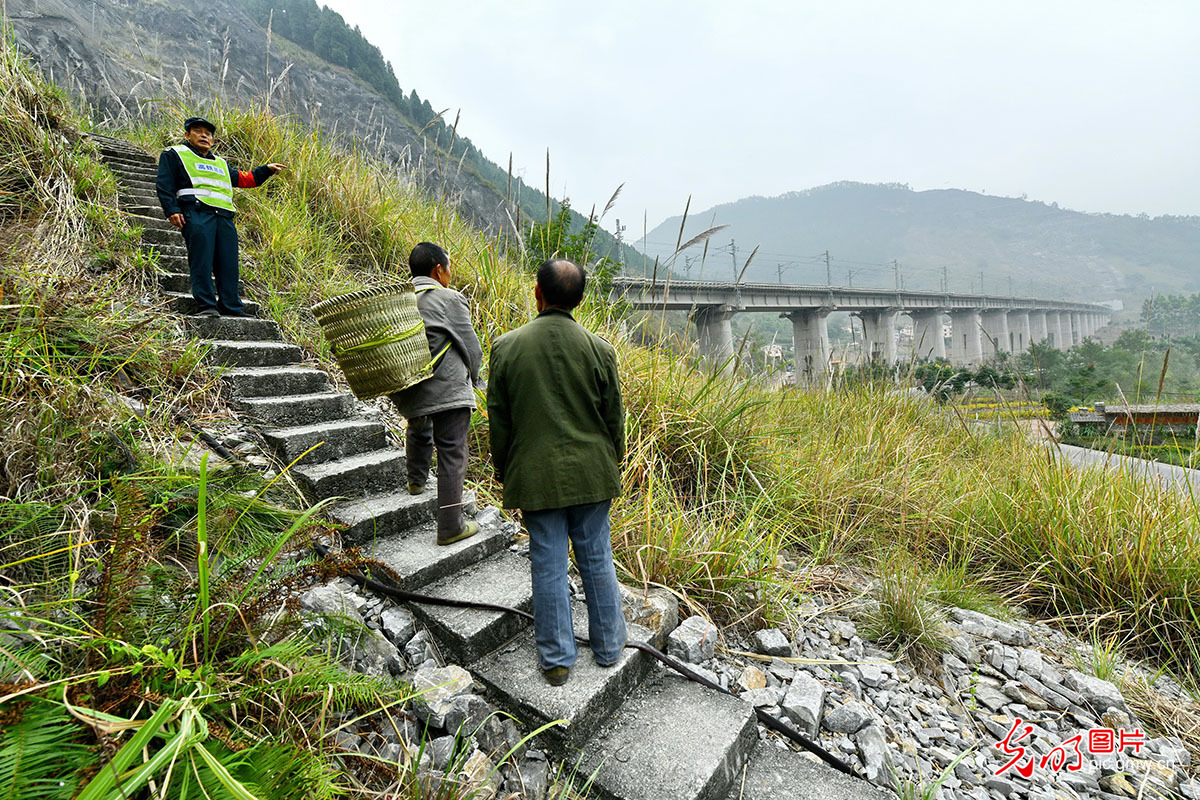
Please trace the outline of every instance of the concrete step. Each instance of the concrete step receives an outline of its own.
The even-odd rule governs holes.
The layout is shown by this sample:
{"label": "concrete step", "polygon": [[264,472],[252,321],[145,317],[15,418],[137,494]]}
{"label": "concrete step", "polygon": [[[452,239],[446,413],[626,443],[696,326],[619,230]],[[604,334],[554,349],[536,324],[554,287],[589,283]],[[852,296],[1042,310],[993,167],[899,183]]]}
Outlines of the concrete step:
{"label": "concrete step", "polygon": [[145,159],[156,161],[155,156],[130,144],[115,140],[104,143],[97,143],[102,160],[115,159],[134,161]]}
{"label": "concrete step", "polygon": [[[139,201],[135,203],[122,202],[118,202],[118,208],[124,213],[139,217],[157,218],[167,225],[173,231],[180,230],[173,227],[162,215],[162,209],[160,204],[155,199],[152,203],[144,204]],[[142,227],[150,227],[143,223]]]}
{"label": "concrete step", "polygon": [[[371,547],[364,546],[363,550],[371,557],[384,563],[402,577],[402,588],[415,590],[455,574],[467,567],[507,547],[511,539],[499,523],[483,525],[476,536],[450,545],[440,546],[436,544],[436,524],[430,521],[407,530],[399,536],[380,536]],[[354,500],[335,506],[334,517],[340,521],[346,519],[345,510],[358,508],[360,513],[373,505],[377,508],[389,502],[383,497],[362,500],[360,505]],[[436,496],[428,490],[421,497],[432,497],[431,516],[436,510]],[[524,583],[528,584],[528,564]],[[421,513],[415,509],[405,513]]]}
{"label": "concrete step", "polygon": [[155,244],[148,247],[159,256],[160,261],[165,258],[181,258],[185,264],[187,260],[187,252],[186,247],[180,235],[179,243]]}
{"label": "concrete step", "polygon": [[291,343],[267,341],[219,341],[212,341],[206,357],[207,362],[220,366],[239,367],[258,367],[281,366],[298,362],[302,357],[302,349]]}
{"label": "concrete step", "polygon": [[[389,494],[363,498],[337,504],[330,511],[330,516],[345,527],[341,537],[347,546],[367,545],[373,547],[374,542],[390,537],[398,538],[413,527],[427,523],[434,519],[438,506],[436,491],[433,487],[435,480],[432,476],[427,485],[431,488],[419,495],[410,495],[405,488]],[[469,499],[465,494],[464,503]]]}
{"label": "concrete step", "polygon": [[132,177],[157,179],[157,165],[155,161],[134,163],[128,161],[113,159],[105,159],[104,162],[113,173]]}
{"label": "concrete step", "polygon": [[128,169],[136,169],[141,170],[148,169],[157,170],[158,157],[141,151],[125,150],[118,148],[102,148],[101,160],[114,171],[124,171]]}
{"label": "concrete step", "polygon": [[143,228],[142,235],[142,244],[147,245],[157,245],[161,244],[180,245],[184,242],[180,230],[175,228],[162,219],[162,227],[155,220],[155,224],[150,224],[144,221],[146,217],[131,215],[129,219],[130,223]]}
{"label": "concrete step", "polygon": [[792,800],[894,800],[894,795],[864,780],[852,778],[801,752],[783,750],[767,739],[755,746],[744,774],[744,782],[739,775],[726,796],[726,800],[778,800],[783,797]]}
{"label": "concrete step", "polygon": [[89,133],[84,136],[94,143],[102,154],[108,152],[148,155],[147,153],[126,140],[97,133]]}
{"label": "concrete step", "polygon": [[184,246],[180,229],[172,225],[162,214],[161,208],[156,205],[152,213],[132,213],[122,208],[122,212],[126,214],[129,224],[141,228],[146,231],[161,231],[174,235],[170,238],[165,239],[161,242],[151,242],[143,241],[143,245],[171,244],[177,246]]}
{"label": "concrete step", "polygon": [[135,191],[146,192],[153,192],[157,197],[156,183],[156,179],[151,177],[135,174],[116,173],[118,190],[123,188]]}
{"label": "concrete step", "polygon": [[251,340],[280,341],[282,337],[278,324],[273,320],[250,318],[226,317],[206,317],[191,316],[183,318],[186,331],[192,338],[219,340],[232,340],[247,341]]}
{"label": "concrete step", "polygon": [[354,410],[354,398],[350,393],[323,392],[313,394],[282,397],[244,398],[236,401],[236,405],[251,422],[279,427],[284,427],[318,423],[348,417]]}
{"label": "concrete step", "polygon": [[[459,608],[411,603],[414,615],[428,627],[433,634],[444,656],[456,663],[469,663],[511,639],[529,623],[512,613],[466,608]],[[532,608],[532,595],[528,560],[505,550],[422,588],[422,593],[444,598],[493,603],[528,611]],[[532,638],[531,629],[526,638]]]}
{"label": "concrete step", "polygon": [[159,201],[157,193],[153,188],[144,188],[140,186],[135,187],[120,185],[118,187],[118,203],[129,203],[134,200],[143,205],[150,205],[159,206]]}
{"label": "concrete step", "polygon": [[[172,267],[182,267],[182,271],[170,271],[159,274],[159,286],[165,293],[181,293],[190,295],[190,276],[187,272],[187,259],[172,255],[159,257],[159,267],[165,269]],[[244,298],[246,291],[245,281],[239,281],[239,291]]]}
{"label": "concrete step", "polygon": [[305,366],[268,366],[266,367],[242,367],[228,369],[221,374],[221,379],[231,396],[239,398],[262,397],[275,397],[312,394],[327,390],[330,386],[328,374],[322,370]]}
{"label": "concrete step", "polygon": [[595,774],[590,797],[602,800],[721,800],[734,784],[759,737],[753,707],[735,697],[721,694],[671,674],[656,673],[643,683],[583,747],[576,774],[583,776]]}
{"label": "concrete step", "polygon": [[300,464],[320,463],[386,447],[387,441],[384,426],[379,422],[363,419],[351,419],[292,427],[261,430],[262,435],[279,459],[287,464],[303,455]]}
{"label": "concrete step", "polygon": [[400,449],[386,448],[358,454],[327,462],[293,467],[292,474],[308,498],[313,502],[331,497],[359,497],[389,493],[406,484],[405,457]]}
{"label": "concrete step", "polygon": [[[168,299],[168,305],[173,312],[183,315],[191,315],[195,313],[198,307],[196,302],[189,291],[181,292],[167,291],[163,293]],[[242,298],[243,306],[246,313],[257,315],[260,310],[260,305],[256,302]]]}
{"label": "concrete step", "polygon": [[[598,725],[614,711],[645,677],[651,665],[651,659],[638,650],[626,647],[616,665],[603,668],[596,665],[587,647],[581,644],[578,660],[571,670],[568,682],[560,687],[549,686],[541,672],[532,633],[520,635],[470,666],[470,670],[505,705],[507,710],[531,729],[556,720],[566,720],[569,725],[553,727],[539,737],[539,741],[559,755],[566,755],[583,744],[595,731]],[[576,635],[587,637],[587,614],[584,602],[572,602],[572,619]],[[628,638],[634,641],[650,641],[651,631],[635,625],[628,625]],[[524,582],[528,582],[529,563],[525,560]]]}
{"label": "concrete step", "polygon": [[126,162],[120,162],[106,159],[104,163],[117,175],[127,179],[134,179],[156,181],[157,177],[157,165],[152,162],[144,164],[133,164]]}

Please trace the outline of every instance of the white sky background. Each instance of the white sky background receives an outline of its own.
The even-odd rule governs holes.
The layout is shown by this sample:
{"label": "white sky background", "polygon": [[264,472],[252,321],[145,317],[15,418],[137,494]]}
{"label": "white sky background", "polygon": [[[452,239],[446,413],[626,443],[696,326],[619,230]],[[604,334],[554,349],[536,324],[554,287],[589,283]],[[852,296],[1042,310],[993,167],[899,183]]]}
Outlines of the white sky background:
{"label": "white sky background", "polygon": [[913,189],[956,188],[1034,199],[1091,212],[1200,215],[1200,0],[976,2],[972,0],[771,2],[716,0],[581,3],[568,0],[510,0],[506,3],[393,0],[320,0],[339,12],[390,59],[403,90],[415,90],[452,121],[461,108],[460,131],[503,168],[512,152],[517,171],[527,182],[544,187],[545,151],[550,149],[552,194],[570,197],[577,211],[603,206],[619,183],[626,186],[605,227],[620,217],[629,241],[641,237],[644,213],[651,227],[682,210],[690,194],[693,212],[751,195],[774,195],[842,180],[909,183]]}

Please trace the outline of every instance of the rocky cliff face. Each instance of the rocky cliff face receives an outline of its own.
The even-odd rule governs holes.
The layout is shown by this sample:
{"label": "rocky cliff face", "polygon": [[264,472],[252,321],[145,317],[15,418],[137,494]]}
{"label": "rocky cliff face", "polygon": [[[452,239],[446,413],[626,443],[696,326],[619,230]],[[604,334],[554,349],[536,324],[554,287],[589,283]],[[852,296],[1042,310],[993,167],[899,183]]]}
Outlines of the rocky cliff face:
{"label": "rocky cliff face", "polygon": [[212,0],[192,6],[153,0],[7,0],[7,12],[19,46],[50,78],[95,108],[99,117],[123,120],[153,114],[173,104],[191,106],[219,99],[245,107],[252,105],[339,133],[350,144],[372,150],[419,186],[454,198],[462,212],[483,227],[501,230],[509,227],[500,190],[453,163],[443,163],[435,144],[426,139],[380,95],[346,70],[339,69],[279,37],[269,39],[267,31],[228,0]]}

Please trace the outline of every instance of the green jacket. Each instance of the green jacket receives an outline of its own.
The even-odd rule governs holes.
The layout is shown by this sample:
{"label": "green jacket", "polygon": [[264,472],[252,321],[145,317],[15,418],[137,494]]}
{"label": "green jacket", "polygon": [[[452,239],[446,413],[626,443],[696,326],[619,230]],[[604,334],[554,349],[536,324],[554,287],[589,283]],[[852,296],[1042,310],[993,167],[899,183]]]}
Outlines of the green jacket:
{"label": "green jacket", "polygon": [[492,458],[497,479],[503,484],[503,506],[534,511],[598,502],[621,494],[620,462],[624,455],[624,424],[615,350],[609,343],[580,326],[566,310],[547,309],[531,322],[497,339],[492,346],[487,391],[487,404]]}

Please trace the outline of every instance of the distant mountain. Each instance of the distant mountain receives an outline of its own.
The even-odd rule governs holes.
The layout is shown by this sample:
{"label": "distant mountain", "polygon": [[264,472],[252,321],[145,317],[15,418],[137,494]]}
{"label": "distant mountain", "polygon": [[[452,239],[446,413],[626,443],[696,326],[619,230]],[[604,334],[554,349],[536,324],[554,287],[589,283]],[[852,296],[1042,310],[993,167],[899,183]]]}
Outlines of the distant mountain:
{"label": "distant mountain", "polygon": [[[433,105],[412,90],[405,94],[390,64],[357,28],[348,27],[341,16],[311,0],[208,0],[199,4],[172,5],[156,0],[7,0],[6,9],[19,46],[51,79],[94,108],[97,117],[123,120],[158,113],[172,105],[196,109],[218,100],[244,107],[264,108],[340,134],[347,144],[368,149],[429,193],[448,197],[481,228],[511,233],[513,216],[525,221],[546,219],[545,194],[515,177],[510,184],[507,170],[485,157],[450,119],[438,118]],[[595,249],[598,255],[616,255],[616,241],[601,230]],[[575,229],[583,227],[584,217],[574,214]]]}
{"label": "distant mountain", "polygon": [[[1096,301],[1119,298],[1135,306],[1152,291],[1193,292],[1200,290],[1200,217],[1147,217],[1081,213],[1022,199],[994,197],[961,190],[914,191],[904,185],[842,182],[774,197],[752,197],[690,214],[682,242],[713,225],[729,225],[712,237],[701,275],[701,245],[689,249],[675,260],[674,273],[682,277],[730,280],[734,270],[731,243],[736,247],[738,271],[755,246],[760,247],[743,280],[819,284],[831,277],[834,284],[893,288],[898,274],[904,288],[940,290],[945,280],[949,291],[980,291],[989,293],[1006,294],[1018,294]],[[681,217],[672,217],[647,234],[647,255],[668,259],[678,239]]]}

